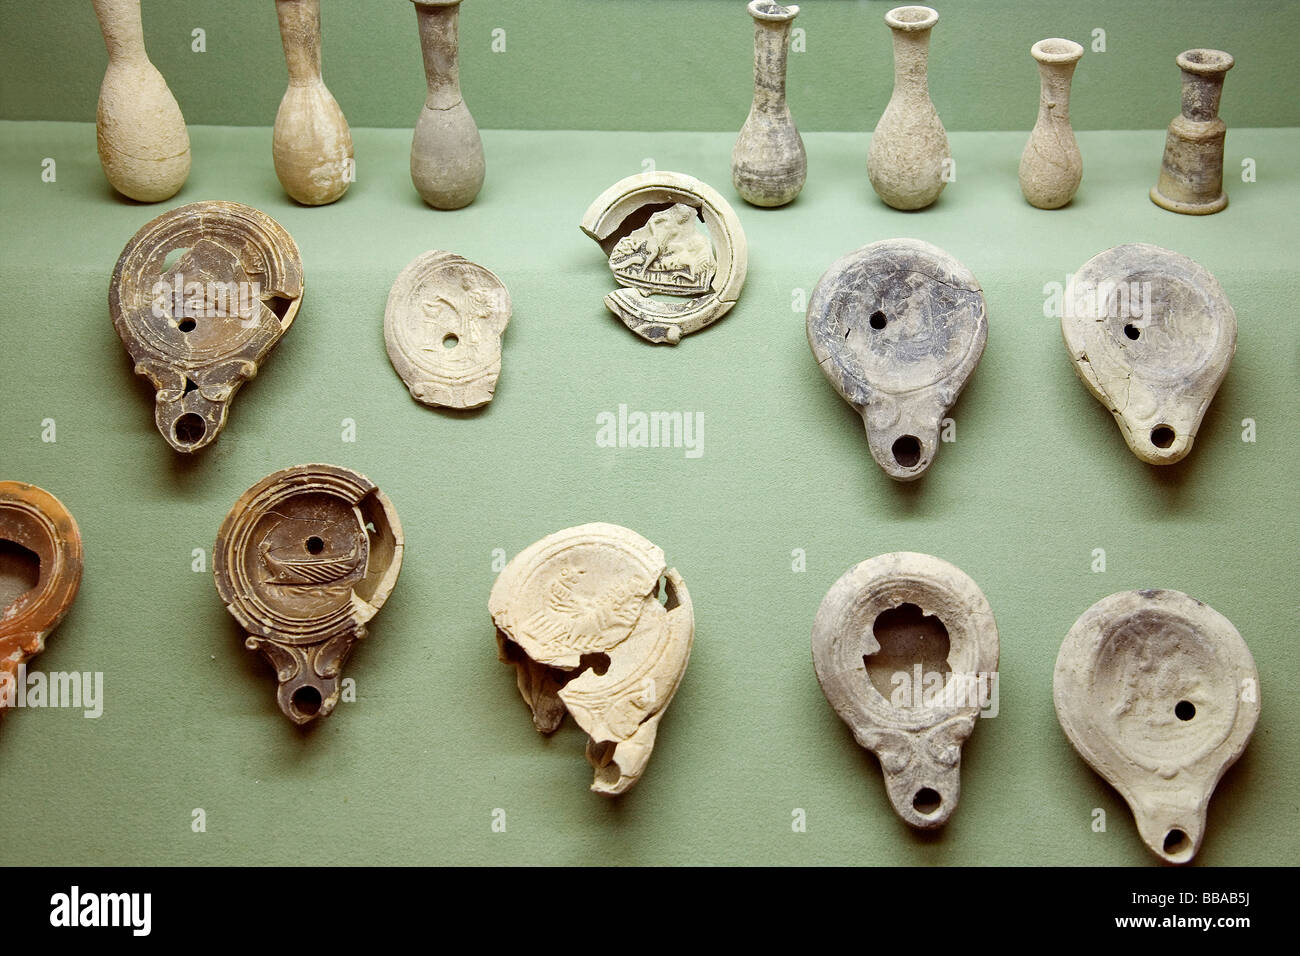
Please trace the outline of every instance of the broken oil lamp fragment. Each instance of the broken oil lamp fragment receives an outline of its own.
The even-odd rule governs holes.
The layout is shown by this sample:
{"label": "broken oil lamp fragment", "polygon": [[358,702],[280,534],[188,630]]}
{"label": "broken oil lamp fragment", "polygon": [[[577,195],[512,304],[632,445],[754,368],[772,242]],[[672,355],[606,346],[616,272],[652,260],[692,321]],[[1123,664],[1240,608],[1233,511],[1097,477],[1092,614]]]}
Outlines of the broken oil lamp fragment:
{"label": "broken oil lamp fragment", "polygon": [[535,726],[545,735],[557,730],[568,712],[589,737],[585,755],[596,771],[592,791],[611,796],[625,792],[640,778],[651,755],[658,726],[684,675],[694,637],[693,607],[684,582],[675,569],[667,567],[662,550],[628,528],[594,522],[551,534],[518,554],[499,575],[488,599],[501,659],[516,666],[518,688],[531,709]]}

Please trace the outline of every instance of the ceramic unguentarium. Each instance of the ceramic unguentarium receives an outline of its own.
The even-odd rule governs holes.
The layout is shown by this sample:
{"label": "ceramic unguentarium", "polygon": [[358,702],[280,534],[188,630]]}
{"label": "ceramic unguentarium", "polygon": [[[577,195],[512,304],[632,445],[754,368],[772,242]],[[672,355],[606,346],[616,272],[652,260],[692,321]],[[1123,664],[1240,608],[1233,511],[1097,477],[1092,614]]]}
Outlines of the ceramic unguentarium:
{"label": "ceramic unguentarium", "polygon": [[812,630],[812,652],[817,678],[828,701],[853,732],[856,742],[879,757],[889,799],[899,817],[914,828],[929,829],[943,825],[958,805],[961,749],[982,711],[997,712],[999,637],[993,613],[984,595],[968,575],[946,561],[924,554],[901,552],[877,556],[850,569],[829,589],[818,610]]}
{"label": "ceramic unguentarium", "polygon": [[691,651],[694,633],[693,607],[684,582],[675,569],[667,567],[662,550],[636,533],[614,524],[592,523],[551,534],[518,554],[498,577],[489,597],[489,609],[496,628],[500,659],[515,666],[519,691],[529,706],[538,732],[554,733],[568,712],[590,739],[585,752],[596,773],[591,790],[609,797],[625,792],[642,776],[654,746],[657,728],[682,679]]}
{"label": "ceramic unguentarium", "polygon": [[261,652],[276,671],[278,706],[298,726],[330,714],[339,701],[343,667],[356,642],[366,637],[368,624],[387,600],[397,580],[403,559],[404,537],[398,515],[388,498],[365,476],[337,465],[313,464],[284,469],[265,477],[241,496],[220,527],[214,548],[213,569],[218,595],[246,635],[245,647]]}
{"label": "ceramic unguentarium", "polygon": [[791,202],[801,190],[806,179],[807,163],[804,145],[793,120],[786,98],[786,72],[791,24],[800,11],[797,5],[784,6],[774,0],[751,0],[747,10],[755,22],[754,93],[751,108],[733,150],[731,164],[733,184],[745,202],[770,208]]}
{"label": "ceramic unguentarium", "polygon": [[416,189],[427,204],[438,209],[449,210],[461,208],[472,202],[480,191],[485,175],[485,159],[479,131],[462,96],[459,77],[458,17],[461,0],[412,0],[416,11],[427,86],[427,97],[414,129],[410,161],[411,176]]}
{"label": "ceramic unguentarium", "polygon": [[49,492],[28,483],[0,480],[0,686],[0,715],[10,704],[18,690],[21,667],[44,649],[46,637],[64,618],[77,595],[83,571],[83,550],[78,526],[66,507]]}
{"label": "ceramic unguentarium", "polygon": [[951,160],[946,132],[930,97],[928,85],[928,59],[930,30],[938,23],[939,14],[926,6],[901,6],[886,12],[885,19],[893,34],[895,76],[892,94],[870,140],[867,169],[872,186],[884,202],[899,210],[917,210],[928,206],[936,201],[947,183],[945,163]]}
{"label": "ceramic unguentarium", "polygon": [[193,452],[212,443],[224,427],[230,403],[243,383],[252,378],[294,320],[303,294],[303,270],[297,246],[286,230],[263,212],[238,203],[213,201],[180,206],[147,223],[127,244],[116,265],[108,290],[112,321],[133,362],[135,373],[148,379],[156,390],[155,421],[164,439],[178,452]]}
{"label": "ceramic unguentarium", "polygon": [[286,192],[297,202],[312,206],[333,203],[346,192],[353,177],[353,144],[349,127],[338,103],[323,82],[321,67],[321,35],[320,0],[276,0],[277,15],[288,72],[288,85],[276,115],[273,133],[273,155],[276,174]]}
{"label": "ceramic unguentarium", "polygon": [[1226,52],[1208,49],[1192,49],[1179,54],[1176,61],[1182,73],[1182,105],[1180,114],[1170,123],[1158,181],[1150,191],[1150,199],[1161,207],[1178,213],[1200,215],[1216,213],[1226,207],[1228,199],[1223,187],[1223,166],[1226,125],[1218,113],[1226,73],[1234,64],[1234,58]]}
{"label": "ceramic unguentarium", "polygon": [[476,408],[491,402],[501,370],[503,335],[511,314],[511,299],[503,283],[491,271],[458,255],[434,249],[416,258],[403,270],[392,287],[385,312],[385,340],[390,361],[416,400],[428,405],[461,409]]}
{"label": "ceramic unguentarium", "polygon": [[1082,158],[1069,119],[1070,85],[1076,66],[1084,51],[1081,45],[1068,39],[1051,38],[1038,41],[1031,48],[1031,54],[1038,64],[1040,76],[1040,99],[1037,120],[1021,158],[1019,173],[1020,186],[1027,201],[1038,208],[1055,209],[1070,203],[1082,179]]}
{"label": "ceramic unguentarium", "polygon": [[952,256],[930,244],[912,239],[894,239],[875,242],[837,260],[821,278],[812,293],[807,312],[807,338],[820,368],[837,392],[861,414],[874,460],[892,478],[906,482],[922,476],[938,452],[941,423],[980,360],[988,334],[983,293],[973,274]]}
{"label": "ceramic unguentarium", "polygon": [[712,187],[688,175],[667,171],[642,173],[625,178],[606,190],[590,205],[581,222],[581,229],[601,246],[615,279],[623,288],[605,295],[605,305],[639,336],[653,343],[676,345],[684,336],[716,322],[734,306],[743,287],[747,268],[747,242],[739,220],[731,206]]}
{"label": "ceramic unguentarium", "polygon": [[94,8],[107,47],[108,65],[100,88],[96,120],[97,145],[101,164],[109,182],[119,193],[141,202],[157,202],[171,197],[184,185],[191,167],[190,143],[183,115],[165,80],[146,54],[139,0],[94,0]]}
{"label": "ceramic unguentarium", "polygon": [[1074,276],[1061,318],[1062,331],[1075,371],[1094,396],[1112,413],[1130,449],[1140,460],[1157,465],[1173,464],[1188,455],[1207,408],[1226,374],[1235,351],[1237,327],[1235,314],[1215,276],[1186,256],[1150,244],[1128,244],[1111,248],[1090,259]]}
{"label": "ceramic unguentarium", "polygon": [[1191,861],[1204,840],[1208,803],[1221,777],[1244,751],[1260,713],[1259,678],[1252,656],[1239,632],[1221,613],[1177,590],[1141,590],[1116,593],[1096,603],[1078,619],[1064,640],[1054,670],[1054,700],[1057,717],[1070,742],[1087,763],[1123,796],[1133,813],[1141,839],[1159,858],[1175,864]]}

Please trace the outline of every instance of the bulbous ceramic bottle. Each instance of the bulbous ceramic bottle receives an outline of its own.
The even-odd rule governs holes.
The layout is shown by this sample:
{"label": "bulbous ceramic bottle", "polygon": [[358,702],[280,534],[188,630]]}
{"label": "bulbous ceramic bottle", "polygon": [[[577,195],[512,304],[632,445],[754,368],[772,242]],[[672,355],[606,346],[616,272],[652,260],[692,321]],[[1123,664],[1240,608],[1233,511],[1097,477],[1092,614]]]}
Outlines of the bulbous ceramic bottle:
{"label": "bulbous ceramic bottle", "polygon": [[1027,201],[1038,208],[1055,209],[1069,203],[1078,188],[1082,175],[1082,159],[1069,119],[1070,84],[1077,63],[1084,51],[1080,44],[1066,39],[1052,38],[1038,41],[1031,47],[1031,54],[1038,63],[1040,75],[1040,102],[1037,120],[1021,158],[1019,173],[1020,186]]}
{"label": "bulbous ceramic bottle", "polygon": [[276,116],[273,134],[273,155],[276,174],[287,193],[297,202],[307,205],[321,205],[334,202],[346,192],[352,180],[353,145],[349,127],[339,105],[323,82],[321,64],[320,0],[275,0],[288,72],[289,82]]}
{"label": "bulbous ceramic bottle", "polygon": [[139,0],[93,0],[108,53],[108,64],[99,93],[96,125],[98,152],[105,175],[115,190],[132,199],[144,202],[159,202],[177,194],[189,175],[191,160],[189,138],[183,115],[167,84],[148,57],[145,48]]}
{"label": "bulbous ceramic bottle", "polygon": [[889,206],[904,210],[921,209],[933,203],[946,185],[944,161],[950,157],[946,133],[929,95],[927,70],[930,31],[938,21],[938,12],[926,6],[905,6],[892,9],[884,17],[893,32],[895,79],[892,95],[871,139],[867,163],[868,175],[874,189]]}
{"label": "bulbous ceramic bottle", "polygon": [[439,209],[458,209],[472,202],[481,188],[485,173],[485,160],[479,131],[462,97],[459,83],[458,40],[458,10],[461,0],[413,0],[417,15],[428,94],[414,131],[411,155],[411,174],[414,185],[427,204]]}
{"label": "bulbous ceramic bottle", "polygon": [[780,206],[791,202],[801,190],[806,179],[807,163],[804,145],[792,118],[786,98],[786,72],[789,36],[792,22],[799,12],[797,5],[783,6],[773,0],[751,0],[747,8],[755,23],[754,94],[750,111],[732,152],[732,180],[740,196],[751,204],[767,207]]}

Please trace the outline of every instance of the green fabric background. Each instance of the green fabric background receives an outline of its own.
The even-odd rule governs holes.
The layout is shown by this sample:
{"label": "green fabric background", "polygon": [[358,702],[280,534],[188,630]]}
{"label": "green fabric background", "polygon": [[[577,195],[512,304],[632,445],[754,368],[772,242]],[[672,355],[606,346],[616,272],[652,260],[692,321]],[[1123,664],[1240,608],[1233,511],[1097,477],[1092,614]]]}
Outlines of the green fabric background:
{"label": "green fabric background", "polygon": [[[1294,862],[1300,716],[1287,700],[1300,675],[1295,648],[1297,326],[1295,130],[1232,130],[1228,168],[1253,155],[1260,182],[1230,182],[1232,205],[1214,218],[1176,217],[1146,199],[1164,137],[1159,131],[1081,134],[1087,177],[1073,206],[1050,214],[1024,204],[1015,177],[1023,133],[954,134],[960,177],[926,213],[900,214],[876,201],[864,177],[865,135],[809,134],[810,183],[793,207],[768,212],[736,204],[750,240],[750,274],[739,305],[718,324],[673,348],[645,345],[605,311],[600,298],[612,285],[601,253],[576,227],[588,201],[647,157],[721,185],[726,196],[731,133],[486,133],[489,179],[477,203],[455,214],[424,209],[408,180],[406,131],[357,130],[363,177],[336,206],[293,207],[273,177],[268,129],[193,128],[195,173],[174,202],[148,208],[115,200],[98,169],[91,125],[3,124],[0,168],[5,230],[0,374],[0,472],[53,490],[77,515],[88,549],[82,595],[37,666],[105,672],[106,713],[96,721],[66,710],[16,711],[0,719],[0,860],[25,863],[682,862],[1152,863],[1121,800],[1076,757],[1054,719],[1051,667],[1067,628],[1094,601],[1121,588],[1181,588],[1224,612],[1244,634],[1261,671],[1264,711],[1253,741],[1212,802],[1204,863]],[[690,587],[698,615],[695,653],[642,782],[614,804],[589,793],[582,735],[569,724],[549,742],[535,734],[508,667],[497,662],[486,602],[496,547],[510,556],[548,532],[593,519],[626,524],[663,547]],[[942,836],[915,836],[891,813],[874,759],[859,750],[816,686],[808,648],[812,617],[826,589],[853,562],[900,548],[934,553],[959,565],[982,587],[997,614],[1002,644],[1001,716],[981,721],[965,750],[961,804]],[[322,459],[364,471],[388,493],[406,525],[408,557],[396,589],[349,665],[360,699],[302,735],[275,710],[271,670],[244,647],[207,574],[191,572],[191,549],[210,548],[220,521],[243,490],[274,468]],[[297,238],[309,280],[302,312],[261,374],[237,396],[224,435],[195,461],[174,455],[153,428],[151,392],[131,367],[107,316],[106,283],[122,246],[142,224],[173,204],[220,196],[267,210]],[[817,371],[793,300],[842,252],[896,234],[934,241],[969,265],[986,290],[991,329],[985,357],[954,412],[958,433],[920,483],[896,485],[871,462],[860,422]],[[1044,318],[1042,289],[1111,244],[1142,240],[1183,251],[1216,273],[1240,318],[1238,355],[1186,461],[1157,470],[1131,456],[1110,416],[1073,376],[1055,319]],[[429,247],[453,248],[499,272],[515,300],[499,394],[481,414],[440,413],[414,404],[387,362],[382,335],[383,302],[399,269]],[[619,407],[705,413],[704,451],[596,448],[596,415]],[[57,184],[39,183],[42,156],[60,157]],[[192,808],[207,810],[208,833],[190,832]],[[792,808],[808,811],[808,833],[791,832]],[[57,444],[41,443],[42,419],[57,419]],[[1107,833],[1090,832],[1092,808],[1108,812]],[[1244,417],[1258,422],[1258,443],[1240,441]],[[1106,548],[1107,572],[1090,573],[1094,547]],[[340,441],[342,419],[357,421],[356,444]],[[507,833],[490,831],[493,809],[507,810]],[[807,572],[790,571],[794,548],[807,550]]]}
{"label": "green fabric background", "polygon": [[[1232,127],[1300,125],[1300,68],[1293,48],[1299,16],[1294,0],[1088,0],[946,0],[932,38],[931,90],[948,130],[1028,129],[1035,117],[1039,79],[1028,48],[1040,38],[1063,35],[1088,49],[1077,70],[1071,118],[1076,129],[1162,129],[1179,109],[1177,53],[1192,47],[1213,46],[1235,55],[1222,113]],[[460,8],[462,79],[468,105],[482,128],[545,129],[740,129],[752,94],[752,23],[741,0],[468,0]],[[287,78],[273,0],[142,0],[146,46],[192,124],[270,126]],[[892,80],[891,34],[882,19],[895,0],[805,0],[795,25],[805,31],[806,52],[791,55],[788,96],[799,126],[806,131],[871,130],[889,97]],[[89,0],[0,0],[1,118],[91,121],[107,56]],[[409,0],[322,0],[324,78],[353,126],[410,127],[425,95],[415,16]],[[191,52],[194,28],[206,31],[206,53]],[[1094,29],[1105,30],[1106,53],[1093,53]],[[504,30],[505,52],[492,52],[494,30]]]}
{"label": "green fabric background", "polygon": [[[472,207],[449,214],[424,208],[408,180],[409,129],[365,129],[418,111],[420,79],[411,12],[377,14],[373,48],[404,71],[346,79],[338,4],[326,3],[326,77],[354,122],[359,180],[339,204],[311,210],[290,203],[272,172],[269,129],[191,125],[195,169],[179,196],[153,207],[119,200],[103,180],[90,123],[0,122],[0,477],[28,480],[56,493],[78,518],[87,549],[81,597],[34,668],[104,672],[106,703],[98,721],[69,710],[17,710],[0,718],[0,864],[677,863],[1153,864],[1121,799],[1071,750],[1052,712],[1051,673],[1062,638],[1078,616],[1101,596],[1134,587],[1177,587],[1214,606],[1241,630],[1261,671],[1263,712],[1251,744],[1213,799],[1200,863],[1293,863],[1300,851],[1296,645],[1297,456],[1299,132],[1233,126],[1227,139],[1229,209],[1211,218],[1177,217],[1147,200],[1178,91],[1172,56],[1191,39],[1145,15],[1110,33],[1113,62],[1138,71],[1158,49],[1152,82],[1133,80],[1148,131],[1081,132],[1085,182],[1070,208],[1044,213],[1023,203],[1015,177],[1036,94],[1029,62],[988,118],[1016,131],[952,134],[958,177],[932,209],[911,215],[883,207],[865,180],[866,133],[808,133],[809,185],[788,209],[745,207],[729,184],[729,156],[749,82],[706,62],[690,30],[679,39],[700,60],[685,88],[726,89],[731,106],[688,115],[656,109],[656,88],[634,90],[635,114],[549,82],[582,60],[568,53],[538,76],[518,76],[532,25],[602,58],[597,41],[631,8],[657,18],[686,4],[599,4],[609,22],[521,2],[508,58],[468,55],[466,89],[483,126],[707,122],[727,132],[485,132],[488,182]],[[594,796],[576,727],[541,739],[496,652],[486,605],[495,548],[510,556],[548,532],[595,519],[628,525],[661,546],[689,585],[697,613],[696,649],[642,782],[617,802]],[[1001,715],[980,722],[964,751],[961,804],[942,834],[914,834],[892,814],[875,759],[860,749],[820,693],[809,656],[811,620],[826,590],[851,564],[891,549],[930,552],[962,567],[986,593],[1001,628]],[[348,666],[360,698],[304,734],[275,709],[273,676],[219,604],[210,573],[190,570],[240,493],[271,470],[312,460],[354,467],[377,481],[399,509],[409,546],[401,580]],[[238,394],[222,438],[193,461],[173,454],[153,428],[151,390],[135,375],[107,316],[107,282],[121,249],[141,225],[175,205],[204,199],[233,199],[263,209],[289,229],[302,250],[308,289],[297,321],[257,378]],[[991,331],[983,360],[953,413],[958,436],[919,483],[896,485],[872,463],[859,419],[822,378],[807,346],[800,299],[838,255],[893,235],[933,241],[967,264],[985,288]],[[1042,291],[1106,247],[1137,240],[1187,253],[1219,278],[1240,319],[1238,353],[1187,460],[1160,470],[1135,459],[1108,414],[1075,378]],[[590,200],[646,160],[708,180],[735,204],[750,241],[749,277],[737,308],[675,349],[641,343],[602,307],[612,283],[601,253],[576,227]],[[498,397],[480,413],[443,413],[414,404],[387,361],[381,328],[385,297],[400,268],[427,248],[452,249],[496,271],[515,301]],[[6,73],[3,115],[90,116],[103,50],[87,8],[61,33],[84,55],[58,83],[50,62],[9,56],[51,14],[26,5],[9,18],[2,59],[54,85]],[[269,2],[257,5],[269,78],[243,67],[207,77],[189,97],[169,72],[189,118],[269,123],[284,75]],[[704,452],[596,447],[597,414],[630,408],[705,413]],[[1295,33],[1274,22],[1258,41],[1242,39],[1224,100],[1229,122],[1286,91],[1251,68]],[[887,92],[885,66],[868,100],[864,71],[846,74],[852,110],[831,111],[810,88],[795,99],[823,124],[868,130]],[[877,4],[811,4],[854,10],[853,70],[868,36],[888,55]],[[1018,55],[1038,35],[1079,33],[1091,15],[1033,29],[1010,43]],[[1075,112],[1105,124],[1125,97],[1099,93]],[[938,31],[955,55],[964,4],[947,4]],[[747,74],[748,27],[725,40],[738,73]],[[512,96],[547,89],[547,110],[512,112]],[[388,116],[351,108],[363,94],[402,103]],[[146,2],[151,52],[168,73],[155,31],[164,5]],[[936,62],[935,90],[956,98],[961,76]],[[1211,35],[1246,29],[1251,17],[1221,16]],[[1243,156],[1257,160],[1258,183],[1239,181]],[[256,85],[257,115],[233,115]],[[40,181],[43,158],[57,159],[57,182]],[[807,833],[791,832],[793,808],[807,811]],[[41,442],[43,419],[57,420],[57,443]],[[1258,442],[1241,441],[1243,418],[1257,421]],[[206,810],[207,833],[191,832],[193,809]],[[1107,812],[1106,833],[1091,832],[1093,808]],[[342,420],[356,421],[357,442],[341,442]],[[1107,571],[1089,571],[1097,547],[1106,549]],[[793,550],[806,551],[807,571],[791,572]],[[506,833],[492,832],[494,809],[506,810]],[[716,4],[698,4],[699,16],[724,20]]]}

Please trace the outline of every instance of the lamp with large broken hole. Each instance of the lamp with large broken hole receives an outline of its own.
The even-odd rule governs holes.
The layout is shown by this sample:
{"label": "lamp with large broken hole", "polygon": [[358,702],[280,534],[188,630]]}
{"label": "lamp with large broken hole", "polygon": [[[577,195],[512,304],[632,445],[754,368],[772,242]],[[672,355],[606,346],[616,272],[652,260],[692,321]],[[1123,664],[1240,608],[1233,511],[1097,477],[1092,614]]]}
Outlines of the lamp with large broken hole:
{"label": "lamp with large broken hole", "polygon": [[132,360],[136,374],[147,378],[155,389],[155,421],[159,431],[172,449],[192,453],[212,443],[224,427],[231,401],[244,382],[253,377],[293,321],[302,299],[304,279],[298,247],[285,228],[259,210],[234,202],[211,201],[188,204],[165,213],[143,226],[123,249],[110,282],[109,303],[113,323]]}
{"label": "lamp with large broken hole", "polygon": [[276,670],[278,707],[299,726],[331,713],[339,700],[343,667],[356,642],[367,636],[367,625],[389,597],[401,568],[405,540],[397,514],[388,498],[366,476],[342,467],[314,463],[286,469],[267,476],[242,495],[221,526],[214,548],[213,568],[218,595],[246,634],[245,647],[260,651]]}
{"label": "lamp with large broken hole", "polygon": [[568,712],[589,737],[586,754],[595,771],[592,791],[610,796],[625,792],[640,778],[652,753],[658,725],[684,674],[694,637],[693,607],[684,582],[676,570],[667,567],[662,550],[634,532],[613,524],[592,523],[554,533],[520,552],[499,575],[488,599],[501,659],[516,666],[518,688],[531,709],[536,728],[545,735],[556,731]]}
{"label": "lamp with large broken hole", "polygon": [[747,242],[737,214],[715,189],[689,175],[665,171],[642,173],[625,178],[607,189],[590,205],[581,222],[581,229],[601,246],[616,281],[624,287],[605,296],[605,306],[639,336],[653,343],[676,345],[684,336],[714,323],[731,309],[741,293],[747,270]]}
{"label": "lamp with large broken hole", "polygon": [[818,281],[807,307],[807,338],[820,369],[838,393],[862,416],[872,457],[888,476],[900,481],[916,480],[928,469],[938,450],[941,424],[981,358],[988,335],[983,290],[968,269],[941,249],[916,239],[891,239],[870,244],[837,260]]}
{"label": "lamp with large broken hole", "polygon": [[819,608],[812,629],[812,652],[817,678],[828,701],[853,732],[856,742],[879,757],[889,799],[897,815],[914,828],[929,829],[944,825],[956,807],[960,793],[961,746],[973,731],[980,710],[995,703],[999,639],[992,611],[982,592],[964,572],[947,562],[926,554],[899,552],[874,557],[850,569],[829,590]]}
{"label": "lamp with large broken hole", "polygon": [[44,649],[46,636],[62,621],[77,596],[83,569],[83,550],[78,526],[67,508],[49,492],[28,483],[0,480],[0,714],[5,710],[15,691],[20,667]]}

